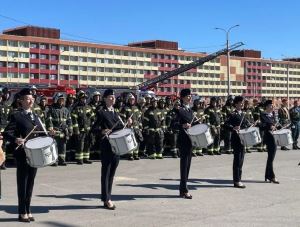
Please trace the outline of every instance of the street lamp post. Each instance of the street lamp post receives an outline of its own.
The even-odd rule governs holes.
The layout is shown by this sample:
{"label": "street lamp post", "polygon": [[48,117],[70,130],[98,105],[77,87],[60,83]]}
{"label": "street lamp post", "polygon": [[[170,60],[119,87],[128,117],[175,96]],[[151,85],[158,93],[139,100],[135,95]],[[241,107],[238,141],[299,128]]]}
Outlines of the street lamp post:
{"label": "street lamp post", "polygon": [[231,87],[230,70],[230,60],[229,43],[229,34],[232,29],[239,26],[238,24],[236,25],[235,25],[226,30],[227,29],[221,28],[216,27],[215,29],[217,30],[221,30],[225,32],[226,34],[226,40],[227,56],[227,84],[228,88],[227,89],[228,97],[231,93]]}

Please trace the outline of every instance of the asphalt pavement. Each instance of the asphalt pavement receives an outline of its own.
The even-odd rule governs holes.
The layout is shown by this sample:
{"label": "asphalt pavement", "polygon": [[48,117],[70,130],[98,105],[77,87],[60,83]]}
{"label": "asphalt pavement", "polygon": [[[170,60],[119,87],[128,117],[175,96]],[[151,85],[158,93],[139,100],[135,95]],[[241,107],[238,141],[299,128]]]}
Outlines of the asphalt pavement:
{"label": "asphalt pavement", "polygon": [[300,168],[298,164],[300,160],[300,150],[284,151],[278,150],[274,163],[275,174],[280,181],[280,185],[264,182],[264,175],[267,153],[256,153],[246,154],[243,171],[243,181],[247,187],[246,189],[237,189],[232,186],[232,165],[233,155],[207,156],[193,158],[191,168],[189,186],[193,199],[187,200],[178,197],[179,171],[179,159],[167,158],[160,160],[143,159],[138,161],[132,161],[122,160],[117,170],[113,190],[113,200],[118,208],[114,211],[104,209],[100,199],[100,173],[101,165],[99,161],[89,165],[80,166],[75,164],[70,164],[65,167],[48,167],[39,169],[36,178],[32,202],[32,211],[37,221],[29,223],[17,223],[16,169],[12,167],[2,172],[2,198],[0,202],[0,226],[6,227],[27,225],[34,226],[66,227],[91,226],[131,226],[176,226],[180,227],[193,226],[300,226]]}

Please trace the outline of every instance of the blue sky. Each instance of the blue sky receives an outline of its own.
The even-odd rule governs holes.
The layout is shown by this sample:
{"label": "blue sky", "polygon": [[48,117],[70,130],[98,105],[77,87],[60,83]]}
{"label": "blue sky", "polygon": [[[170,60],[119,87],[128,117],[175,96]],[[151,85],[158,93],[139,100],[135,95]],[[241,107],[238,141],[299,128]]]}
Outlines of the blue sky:
{"label": "blue sky", "polygon": [[181,48],[192,52],[213,52],[224,47],[225,41],[225,32],[213,29],[217,27],[228,28],[236,24],[241,25],[230,32],[230,43],[241,41],[246,43],[245,49],[254,49],[261,50],[264,58],[280,59],[283,55],[289,57],[300,57],[300,47],[299,43],[300,37],[299,25],[300,19],[300,1],[295,0],[275,1],[268,0],[264,1],[254,0],[249,1],[227,0],[204,1],[198,0],[150,0],[146,1],[130,0],[97,0],[54,0],[48,1],[26,0],[19,0],[9,1],[1,1],[0,14],[0,30],[23,25],[25,23],[33,25],[60,28],[62,39],[78,40],[90,42],[109,43],[125,45],[130,42],[157,39],[178,41]]}

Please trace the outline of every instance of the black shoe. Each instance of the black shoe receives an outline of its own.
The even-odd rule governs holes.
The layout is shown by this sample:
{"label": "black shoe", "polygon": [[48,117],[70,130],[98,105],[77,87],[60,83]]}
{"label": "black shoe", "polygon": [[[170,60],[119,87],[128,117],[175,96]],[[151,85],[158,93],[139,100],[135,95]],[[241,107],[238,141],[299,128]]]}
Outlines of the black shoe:
{"label": "black shoe", "polygon": [[235,184],[234,182],[234,187],[243,189],[247,187],[241,182],[236,182]]}
{"label": "black shoe", "polygon": [[271,179],[265,178],[265,182],[269,183],[280,184],[280,183],[275,177]]}
{"label": "black shoe", "polygon": [[246,153],[252,153],[252,152],[249,148],[248,150],[247,148]]}
{"label": "black shoe", "polygon": [[133,161],[134,159],[134,157],[133,156],[129,156],[128,159],[129,161]]}
{"label": "black shoe", "polygon": [[286,150],[284,151],[290,150],[290,149],[284,146],[280,148],[282,149],[280,150]]}
{"label": "black shoe", "polygon": [[92,164],[93,162],[87,159],[84,159],[83,162],[85,164]]}
{"label": "black shoe", "polygon": [[[214,152],[215,155],[220,155],[222,154],[218,151],[219,152]],[[230,154],[232,153],[227,153]]]}
{"label": "black shoe", "polygon": [[57,167],[58,165],[58,163],[56,162],[51,165],[53,167]]}
{"label": "black shoe", "polygon": [[30,221],[30,219],[29,218],[25,218],[20,215],[18,217],[18,221],[21,222],[25,222],[29,223]]}
{"label": "black shoe", "polygon": [[198,156],[204,156],[204,154],[202,153],[197,153]]}
{"label": "black shoe", "polygon": [[115,210],[116,208],[117,207],[113,204],[112,206],[108,206],[108,204],[106,203],[104,203],[104,207],[107,209],[111,210]]}
{"label": "black shoe", "polygon": [[177,154],[173,154],[172,157],[174,158],[178,158],[178,155]]}
{"label": "black shoe", "polygon": [[5,163],[3,163],[0,167],[1,170],[6,170],[7,169]]}
{"label": "black shoe", "polygon": [[33,216],[29,217],[28,215],[28,219],[32,222],[36,221],[35,220],[35,218]]}
{"label": "black shoe", "polygon": [[63,161],[61,161],[57,163],[59,164],[57,165],[62,166],[67,166],[67,163]]}
{"label": "black shoe", "polygon": [[134,156],[134,160],[139,160],[141,159],[137,156]]}
{"label": "black shoe", "polygon": [[82,161],[77,161],[77,165],[83,165],[83,161],[81,160]]}
{"label": "black shoe", "polygon": [[188,193],[180,193],[180,197],[184,198],[185,199],[192,199],[192,195]]}
{"label": "black shoe", "polygon": [[196,153],[192,153],[192,157],[197,157],[197,154]]}

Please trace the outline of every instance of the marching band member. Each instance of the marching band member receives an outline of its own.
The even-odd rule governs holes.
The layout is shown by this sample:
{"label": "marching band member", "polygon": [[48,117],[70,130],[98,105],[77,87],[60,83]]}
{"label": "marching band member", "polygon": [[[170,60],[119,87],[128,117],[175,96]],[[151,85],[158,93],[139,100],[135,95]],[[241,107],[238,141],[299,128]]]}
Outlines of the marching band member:
{"label": "marching band member", "polygon": [[273,137],[272,131],[276,130],[276,122],[274,114],[274,107],[271,99],[264,102],[265,107],[265,111],[261,115],[261,129],[263,130],[264,134],[263,140],[265,143],[267,147],[268,156],[267,161],[265,175],[265,181],[267,182],[279,184],[279,182],[276,178],[273,169],[273,162],[276,154],[277,146],[275,142],[274,135]]}
{"label": "marching band member", "polygon": [[[33,106],[35,98],[33,97],[32,92],[29,88],[24,88],[19,92],[20,98],[21,107],[20,111],[17,111],[11,115],[10,121],[4,131],[4,138],[14,145],[14,155],[16,160],[17,166],[17,180],[18,202],[18,208],[19,216],[18,220],[21,222],[28,222],[36,220],[32,216],[30,208],[32,193],[34,185],[34,180],[38,169],[29,166],[26,160],[26,156],[25,151],[23,146],[25,142],[26,142],[24,138],[29,135],[35,125],[37,131],[43,131],[43,128],[40,122],[38,115],[33,112]],[[31,139],[39,136],[40,134],[32,133],[27,139]]]}
{"label": "marching band member", "polygon": [[[113,152],[110,144],[108,138],[109,133],[113,132],[117,130],[123,129],[124,126],[120,118],[119,114],[115,111],[114,106],[116,100],[113,89],[106,89],[103,95],[103,98],[105,103],[104,107],[100,110],[97,115],[97,119],[93,127],[99,130],[101,130],[103,137],[101,141],[101,152],[102,156],[101,160],[102,164],[101,171],[101,199],[104,203],[104,207],[108,209],[113,210],[117,207],[112,203],[111,198],[111,194],[113,181],[116,170],[118,166],[120,157]],[[131,126],[132,121],[129,117],[128,121],[128,126]]]}
{"label": "marching band member", "polygon": [[[3,142],[3,137],[0,133],[0,167],[5,161],[5,153],[4,153],[2,148]],[[2,187],[1,182],[1,167],[0,170],[0,200],[1,198],[1,193],[2,195],[1,191]]]}
{"label": "marching band member", "polygon": [[172,125],[174,130],[179,130],[178,141],[177,141],[180,154],[180,188],[179,186],[180,197],[187,199],[192,199],[192,195],[188,191],[187,183],[188,179],[191,162],[192,154],[192,144],[190,139],[186,132],[186,129],[190,128],[192,124],[193,118],[193,112],[190,107],[191,99],[191,93],[190,89],[182,89],[180,93],[181,103],[181,108],[178,109],[177,116],[175,120]]}
{"label": "marching band member", "polygon": [[233,177],[234,187],[239,188],[245,188],[246,186],[241,182],[242,172],[243,160],[244,162],[245,148],[243,144],[242,144],[238,133],[240,129],[244,129],[250,126],[250,122],[245,118],[246,113],[242,111],[244,102],[244,98],[241,96],[236,96],[233,101],[233,105],[235,106],[235,112],[231,113],[228,119],[225,123],[225,128],[230,130],[231,132],[231,146],[233,149],[234,156],[233,163]]}

